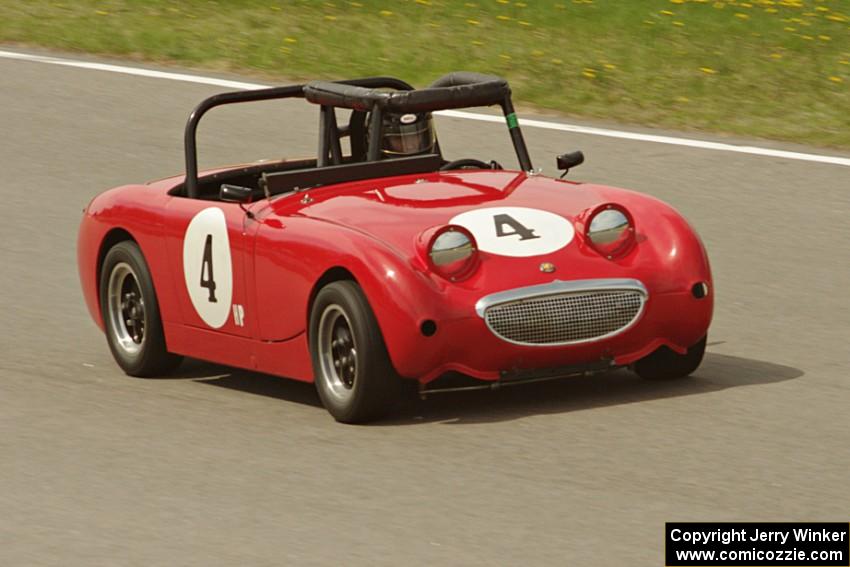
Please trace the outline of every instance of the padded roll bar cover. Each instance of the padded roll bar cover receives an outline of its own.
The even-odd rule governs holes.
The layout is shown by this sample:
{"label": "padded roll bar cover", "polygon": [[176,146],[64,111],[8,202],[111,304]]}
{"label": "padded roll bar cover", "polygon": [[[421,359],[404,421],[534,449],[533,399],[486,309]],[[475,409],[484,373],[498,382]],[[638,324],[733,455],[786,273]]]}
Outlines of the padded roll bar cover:
{"label": "padded roll bar cover", "polygon": [[507,81],[497,76],[465,71],[460,71],[447,74],[434,81],[428,88],[441,88],[465,85],[484,84],[494,83],[499,85],[499,87],[507,89],[508,85]]}
{"label": "padded roll bar cover", "polygon": [[487,106],[500,103],[510,96],[510,89],[506,80],[496,76],[477,73],[460,71],[448,74],[434,81],[428,88],[404,93],[393,93],[387,104],[388,108],[403,111],[425,111],[474,106]]}
{"label": "padded roll bar cover", "polygon": [[305,98],[310,102],[326,106],[332,106],[364,111],[371,110],[376,102],[381,104],[389,97],[390,93],[353,85],[330,82],[318,81],[306,84],[303,90]]}
{"label": "padded roll bar cover", "polygon": [[369,110],[376,104],[394,112],[419,112],[475,106],[487,106],[501,103],[511,94],[507,81],[498,77],[470,72],[455,72],[440,78],[427,88],[408,91],[383,92],[358,86],[326,82],[312,82],[304,87],[304,94],[308,101],[318,104],[362,110]]}

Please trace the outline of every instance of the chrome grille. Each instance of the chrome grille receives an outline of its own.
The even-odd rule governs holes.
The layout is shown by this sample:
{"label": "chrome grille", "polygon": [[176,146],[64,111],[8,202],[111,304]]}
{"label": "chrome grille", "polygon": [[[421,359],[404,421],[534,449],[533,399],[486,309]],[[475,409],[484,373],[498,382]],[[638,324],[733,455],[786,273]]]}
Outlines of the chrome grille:
{"label": "chrome grille", "polygon": [[537,345],[567,344],[598,339],[618,333],[635,321],[642,311],[646,295],[637,290],[590,290],[578,292],[534,297],[490,306],[485,310],[484,317],[489,328],[499,337],[514,343]]}

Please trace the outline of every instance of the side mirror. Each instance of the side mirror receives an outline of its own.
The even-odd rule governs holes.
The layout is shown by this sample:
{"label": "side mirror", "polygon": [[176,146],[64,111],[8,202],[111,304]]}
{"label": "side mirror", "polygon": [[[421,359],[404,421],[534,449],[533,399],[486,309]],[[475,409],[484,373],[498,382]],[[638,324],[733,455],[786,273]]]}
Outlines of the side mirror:
{"label": "side mirror", "polygon": [[224,202],[245,203],[251,202],[252,194],[252,188],[227,184],[222,184],[220,188],[219,199]]}
{"label": "side mirror", "polygon": [[570,169],[584,163],[584,155],[580,150],[559,155],[556,157],[557,168],[564,171],[561,177],[563,177],[568,173]]}

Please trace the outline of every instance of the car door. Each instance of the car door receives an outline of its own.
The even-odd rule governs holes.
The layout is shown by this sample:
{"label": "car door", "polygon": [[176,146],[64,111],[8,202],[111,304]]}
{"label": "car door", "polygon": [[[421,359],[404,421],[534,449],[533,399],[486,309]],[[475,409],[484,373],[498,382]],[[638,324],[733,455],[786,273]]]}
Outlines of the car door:
{"label": "car door", "polygon": [[246,214],[238,204],[178,197],[171,200],[166,209],[166,243],[184,325],[201,330],[241,337],[251,337],[253,328],[250,310],[246,308],[246,302],[250,296],[247,289],[246,267],[248,263],[246,257],[250,248],[245,231]]}

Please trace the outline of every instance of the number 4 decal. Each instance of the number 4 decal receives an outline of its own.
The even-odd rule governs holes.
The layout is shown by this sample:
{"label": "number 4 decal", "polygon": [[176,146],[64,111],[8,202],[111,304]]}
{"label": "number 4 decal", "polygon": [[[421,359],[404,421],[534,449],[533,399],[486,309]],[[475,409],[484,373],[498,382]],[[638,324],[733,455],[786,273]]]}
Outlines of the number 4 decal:
{"label": "number 4 decal", "polygon": [[[519,235],[521,240],[527,240],[539,238],[541,237],[536,235],[533,229],[529,229],[514,218],[508,214],[495,214],[493,217],[497,237],[501,237]],[[505,224],[514,230],[511,232],[506,232],[504,229]]]}
{"label": "number 4 decal", "polygon": [[517,257],[530,257],[550,254],[568,245],[573,239],[575,231],[570,221],[554,212],[526,207],[515,207],[502,206],[475,209],[464,212],[452,218],[449,223],[465,227],[473,234],[481,251],[504,256]]}
{"label": "number 4 decal", "polygon": [[209,293],[208,301],[214,303],[218,302],[215,296],[216,286],[213,273],[212,250],[213,236],[209,233],[206,237],[201,268],[200,286],[208,289]]}
{"label": "number 4 decal", "polygon": [[223,211],[217,207],[208,207],[195,214],[187,227],[183,241],[183,261],[182,266],[185,285],[193,308],[205,325],[217,329],[225,325],[232,312],[233,290],[233,272],[231,252],[226,219]]}

